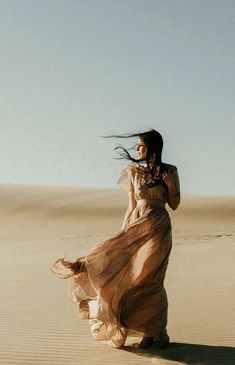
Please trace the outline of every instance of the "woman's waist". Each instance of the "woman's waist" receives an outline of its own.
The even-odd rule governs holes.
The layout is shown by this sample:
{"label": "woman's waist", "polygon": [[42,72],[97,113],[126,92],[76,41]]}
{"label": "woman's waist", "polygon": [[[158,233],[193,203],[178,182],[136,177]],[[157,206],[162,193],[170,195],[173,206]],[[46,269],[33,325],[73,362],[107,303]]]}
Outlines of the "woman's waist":
{"label": "woman's waist", "polygon": [[137,207],[141,206],[145,206],[147,205],[159,207],[165,208],[165,202],[161,201],[163,200],[151,199],[138,199],[137,202]]}

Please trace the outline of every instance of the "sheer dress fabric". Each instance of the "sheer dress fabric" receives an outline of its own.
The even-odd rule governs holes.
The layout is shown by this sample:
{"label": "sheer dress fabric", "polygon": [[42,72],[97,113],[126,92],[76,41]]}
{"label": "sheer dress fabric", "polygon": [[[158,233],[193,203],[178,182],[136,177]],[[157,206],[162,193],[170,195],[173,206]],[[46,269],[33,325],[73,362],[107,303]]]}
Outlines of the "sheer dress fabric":
{"label": "sheer dress fabric", "polygon": [[[77,305],[78,314],[80,319],[88,319],[93,337],[102,342],[117,348],[123,347],[127,336],[136,333],[157,337],[165,330],[167,323],[167,315],[168,303],[167,296],[164,286],[164,280],[172,245],[171,222],[165,206],[167,199],[167,190],[165,186],[160,184],[152,188],[140,185],[135,166],[127,165],[120,172],[117,182],[127,192],[133,191],[137,204],[133,211],[126,217],[121,230],[111,238],[97,245],[85,258],[85,270],[76,275],[62,263],[65,258],[60,258],[52,267],[52,271],[62,278],[69,278],[69,295]],[[170,164],[175,181],[175,185],[179,190],[179,183],[177,169]]]}

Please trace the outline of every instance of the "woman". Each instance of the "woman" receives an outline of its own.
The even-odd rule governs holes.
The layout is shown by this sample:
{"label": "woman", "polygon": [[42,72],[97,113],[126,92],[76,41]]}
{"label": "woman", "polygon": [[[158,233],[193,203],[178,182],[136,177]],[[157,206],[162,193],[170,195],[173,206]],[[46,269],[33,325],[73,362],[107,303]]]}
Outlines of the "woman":
{"label": "woman", "polygon": [[138,333],[144,337],[139,344],[139,348],[146,348],[153,345],[164,346],[170,341],[166,330],[168,302],[166,292],[163,285],[172,243],[170,218],[165,208],[166,202],[174,210],[178,207],[180,200],[179,178],[176,167],[162,162],[161,158],[163,143],[160,133],[155,130],[151,130],[143,133],[121,136],[126,138],[139,136],[137,148],[139,158],[133,158],[125,148],[119,147],[121,158],[126,158],[132,162],[122,169],[118,178],[118,184],[129,193],[129,204],[124,219],[121,231],[111,238],[98,245],[85,257],[80,258],[72,263],[61,258],[52,267],[52,271],[62,278],[70,278],[70,293],[77,306],[80,318],[89,319],[92,335],[98,340],[114,347],[119,348],[125,344],[126,337]]}

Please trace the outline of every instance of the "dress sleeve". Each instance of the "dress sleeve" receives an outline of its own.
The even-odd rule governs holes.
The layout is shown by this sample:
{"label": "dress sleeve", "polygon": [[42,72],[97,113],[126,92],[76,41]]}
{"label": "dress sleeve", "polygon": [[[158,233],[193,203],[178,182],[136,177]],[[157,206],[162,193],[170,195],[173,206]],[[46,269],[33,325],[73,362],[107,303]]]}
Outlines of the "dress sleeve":
{"label": "dress sleeve", "polygon": [[119,174],[117,178],[117,182],[119,186],[127,192],[129,192],[134,191],[133,180],[133,170],[131,166],[129,165],[127,165],[123,167]]}

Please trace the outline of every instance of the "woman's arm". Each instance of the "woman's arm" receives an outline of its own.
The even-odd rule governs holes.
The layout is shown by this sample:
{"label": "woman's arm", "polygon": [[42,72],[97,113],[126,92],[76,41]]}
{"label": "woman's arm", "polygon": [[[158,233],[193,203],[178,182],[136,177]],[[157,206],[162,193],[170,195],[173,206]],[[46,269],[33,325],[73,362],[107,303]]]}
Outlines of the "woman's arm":
{"label": "woman's arm", "polygon": [[129,198],[128,207],[126,211],[122,226],[122,229],[124,229],[124,228],[128,222],[130,216],[133,210],[135,209],[136,205],[136,201],[134,195],[134,190],[129,192]]}
{"label": "woman's arm", "polygon": [[180,189],[179,178],[177,170],[177,168],[173,169],[175,170],[169,170],[164,172],[163,175],[163,179],[166,184],[168,188],[168,205],[172,208],[170,209],[176,210],[180,202]]}

